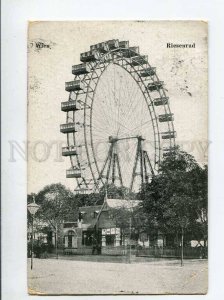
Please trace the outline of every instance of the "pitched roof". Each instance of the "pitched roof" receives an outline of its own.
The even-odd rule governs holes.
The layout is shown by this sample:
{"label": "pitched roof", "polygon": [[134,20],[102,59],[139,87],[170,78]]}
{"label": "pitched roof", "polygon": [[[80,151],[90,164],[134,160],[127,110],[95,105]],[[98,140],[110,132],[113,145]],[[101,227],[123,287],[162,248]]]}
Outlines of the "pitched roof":
{"label": "pitched roof", "polygon": [[[140,200],[135,200],[115,199],[109,199],[107,198],[104,203],[104,204],[101,205],[85,206],[79,208],[80,213],[82,213],[83,220],[82,227],[86,229],[89,228],[93,228],[96,224],[98,221],[99,215],[96,215],[103,212],[107,211],[110,209],[125,209],[130,210],[138,206],[142,201]],[[96,211],[97,214],[94,214]]]}
{"label": "pitched roof", "polygon": [[[97,219],[97,215],[99,213],[102,207],[102,205],[95,205],[91,206],[84,206],[79,208],[79,212],[82,214],[83,222],[82,227],[86,229],[89,228],[93,228],[95,226]],[[96,214],[94,213],[98,213]]]}

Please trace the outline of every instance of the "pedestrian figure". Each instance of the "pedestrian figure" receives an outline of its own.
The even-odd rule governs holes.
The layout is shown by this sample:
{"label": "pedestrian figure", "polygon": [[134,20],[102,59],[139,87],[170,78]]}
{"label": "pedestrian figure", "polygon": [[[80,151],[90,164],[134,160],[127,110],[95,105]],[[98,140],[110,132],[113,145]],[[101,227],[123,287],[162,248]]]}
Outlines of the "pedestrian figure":
{"label": "pedestrian figure", "polygon": [[47,245],[43,243],[42,242],[41,249],[41,257],[46,259],[48,257],[47,250]]}

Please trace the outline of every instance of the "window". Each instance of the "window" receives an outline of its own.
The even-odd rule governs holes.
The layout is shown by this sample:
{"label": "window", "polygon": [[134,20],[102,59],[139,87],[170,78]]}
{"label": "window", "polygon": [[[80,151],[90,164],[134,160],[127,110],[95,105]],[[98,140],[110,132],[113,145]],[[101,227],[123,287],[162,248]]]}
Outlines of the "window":
{"label": "window", "polygon": [[73,231],[68,231],[68,248],[72,248],[73,244],[72,246],[73,243],[72,242],[74,238],[74,234],[75,235]]}
{"label": "window", "polygon": [[93,242],[93,231],[85,231],[87,232],[83,232],[82,237],[82,244],[87,246],[91,246]]}
{"label": "window", "polygon": [[106,235],[106,246],[114,246],[115,240],[115,235]]}

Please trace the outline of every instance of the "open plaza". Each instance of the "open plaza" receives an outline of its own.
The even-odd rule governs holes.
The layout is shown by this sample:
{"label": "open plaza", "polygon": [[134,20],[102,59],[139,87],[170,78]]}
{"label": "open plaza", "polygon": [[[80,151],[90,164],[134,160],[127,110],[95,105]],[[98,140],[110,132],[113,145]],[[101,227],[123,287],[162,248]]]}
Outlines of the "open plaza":
{"label": "open plaza", "polygon": [[100,256],[96,255],[92,256],[80,256],[65,256],[58,259],[53,258],[43,259],[34,259],[34,263],[33,270],[30,270],[30,260],[28,260],[28,286],[30,294],[48,295],[59,294],[150,294],[199,294],[207,292],[208,269],[207,260],[185,260],[183,268],[180,265],[180,261],[175,259],[161,259],[137,257],[132,258],[131,263],[123,258],[119,257]]}

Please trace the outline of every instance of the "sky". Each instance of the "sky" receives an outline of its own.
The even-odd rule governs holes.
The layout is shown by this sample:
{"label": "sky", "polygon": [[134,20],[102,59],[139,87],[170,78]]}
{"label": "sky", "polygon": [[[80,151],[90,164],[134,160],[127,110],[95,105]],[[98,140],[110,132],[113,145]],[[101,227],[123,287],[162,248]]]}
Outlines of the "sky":
{"label": "sky", "polygon": [[[73,79],[71,72],[71,66],[80,63],[79,58],[80,53],[88,51],[90,46],[96,43],[112,39],[129,40],[130,46],[139,46],[141,54],[148,55],[149,63],[157,68],[157,74],[161,80],[165,82],[165,86],[170,102],[170,107],[175,119],[174,126],[177,133],[177,143],[183,146],[184,150],[195,156],[196,160],[201,164],[206,163],[207,134],[207,23],[198,21],[170,21],[132,22],[128,21],[104,22],[85,21],[80,22],[31,22],[29,26],[28,49],[28,115],[27,119],[28,125],[28,193],[40,191],[45,185],[59,182],[73,190],[75,186],[73,179],[66,179],[65,172],[70,166],[69,158],[60,157],[61,147],[66,143],[66,136],[60,133],[59,126],[65,122],[65,113],[60,111],[61,102],[68,100],[68,94],[64,89],[65,82]],[[195,48],[187,49],[180,48],[176,49],[167,48],[167,43],[195,43]],[[36,48],[36,42],[42,42],[51,48]]]}

